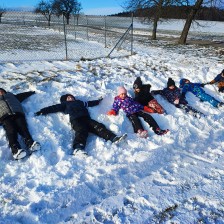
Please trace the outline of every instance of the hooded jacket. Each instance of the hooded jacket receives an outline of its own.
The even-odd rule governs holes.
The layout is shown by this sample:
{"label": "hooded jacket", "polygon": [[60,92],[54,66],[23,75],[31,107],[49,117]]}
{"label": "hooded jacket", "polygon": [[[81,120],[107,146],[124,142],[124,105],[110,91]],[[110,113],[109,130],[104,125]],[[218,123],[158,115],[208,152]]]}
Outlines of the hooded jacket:
{"label": "hooded jacket", "polygon": [[0,96],[0,122],[1,122],[6,118],[13,115],[20,114],[24,115],[23,106],[22,108],[21,102],[36,92],[31,91],[30,92],[26,92],[15,95],[14,94],[10,92],[6,92],[5,94],[1,95]]}

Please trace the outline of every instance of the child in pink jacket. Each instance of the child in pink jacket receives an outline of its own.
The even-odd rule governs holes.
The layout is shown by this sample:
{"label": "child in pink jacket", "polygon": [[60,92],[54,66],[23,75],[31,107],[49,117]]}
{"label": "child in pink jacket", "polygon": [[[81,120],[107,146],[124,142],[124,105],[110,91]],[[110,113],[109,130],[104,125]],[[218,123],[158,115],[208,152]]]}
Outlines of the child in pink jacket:
{"label": "child in pink jacket", "polygon": [[126,114],[126,115],[131,122],[135,133],[136,133],[141,137],[145,138],[148,137],[148,133],[146,129],[145,131],[144,129],[139,118],[140,117],[142,117],[149,125],[157,135],[161,135],[165,134],[169,131],[168,129],[164,130],[160,129],[160,128],[157,123],[150,114],[143,112],[144,111],[148,112],[148,107],[144,106],[137,102],[132,98],[127,95],[127,90],[122,86],[118,88],[118,96],[115,97],[114,100],[112,108],[107,114],[110,115],[117,115],[120,109],[124,109],[123,110]]}

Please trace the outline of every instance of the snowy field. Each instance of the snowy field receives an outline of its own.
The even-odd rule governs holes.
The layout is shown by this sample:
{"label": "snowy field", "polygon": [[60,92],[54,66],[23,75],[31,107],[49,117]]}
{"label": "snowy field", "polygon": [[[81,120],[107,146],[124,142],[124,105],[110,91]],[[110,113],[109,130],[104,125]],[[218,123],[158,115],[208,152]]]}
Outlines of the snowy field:
{"label": "snowy field", "polygon": [[[152,84],[152,90],[165,88],[168,77],[172,77],[178,85],[180,78],[187,78],[195,82],[208,82],[224,69],[224,58],[217,49],[211,47],[183,46],[172,46],[168,47],[145,44],[135,44],[135,55],[122,58],[104,58],[91,61],[29,61],[0,64],[0,87],[15,93],[33,90],[37,93],[23,102],[30,131],[34,139],[42,144],[42,150],[20,161],[13,161],[2,126],[0,131],[0,224],[92,224],[150,224],[157,223],[192,224],[196,223],[217,224],[224,224],[224,129],[223,108],[217,109],[213,108],[209,104],[200,102],[191,93],[186,95],[190,105],[205,113],[206,117],[199,119],[187,114],[171,105],[160,96],[155,96],[167,111],[168,115],[152,114],[162,129],[169,128],[170,132],[164,136],[158,136],[143,122],[150,135],[147,139],[140,139],[134,134],[130,123],[123,112],[114,117],[105,115],[112,105],[118,86],[123,85],[127,88],[129,96],[133,96],[132,84],[137,76],[141,76],[144,83]],[[43,107],[58,103],[61,95],[66,93],[71,93],[81,100],[93,100],[103,96],[104,98],[100,105],[89,109],[91,117],[103,123],[116,134],[128,133],[127,141],[118,145],[113,144],[90,134],[87,143],[86,149],[88,157],[71,155],[72,140],[74,135],[67,116],[60,113],[44,116],[34,117],[34,113]],[[218,93],[216,86],[206,86],[204,90],[224,103],[224,95]],[[91,42],[92,48],[96,48],[95,42]],[[82,51],[86,51],[84,44]]]}

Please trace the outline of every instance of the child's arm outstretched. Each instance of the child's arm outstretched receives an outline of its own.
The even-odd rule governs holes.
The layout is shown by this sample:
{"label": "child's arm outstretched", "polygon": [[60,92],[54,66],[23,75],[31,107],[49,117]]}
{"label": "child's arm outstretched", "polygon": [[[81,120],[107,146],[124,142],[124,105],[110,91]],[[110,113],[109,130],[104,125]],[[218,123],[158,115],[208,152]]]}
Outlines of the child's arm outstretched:
{"label": "child's arm outstretched", "polygon": [[35,116],[44,115],[51,113],[64,112],[65,108],[65,104],[55,104],[57,105],[53,105],[48,107],[43,108],[37,112],[36,111]]}

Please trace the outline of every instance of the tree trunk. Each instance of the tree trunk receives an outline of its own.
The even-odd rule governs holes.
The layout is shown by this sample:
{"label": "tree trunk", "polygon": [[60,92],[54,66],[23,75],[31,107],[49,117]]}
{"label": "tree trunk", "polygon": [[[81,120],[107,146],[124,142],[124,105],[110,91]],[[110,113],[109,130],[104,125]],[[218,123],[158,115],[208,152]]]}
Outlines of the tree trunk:
{"label": "tree trunk", "polygon": [[196,14],[200,8],[203,2],[203,0],[197,0],[195,4],[189,14],[187,18],[183,29],[179,40],[178,43],[181,44],[186,44],[186,41],[190,27],[193,20]]}

